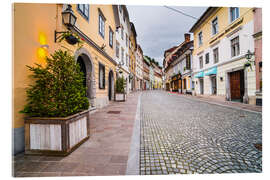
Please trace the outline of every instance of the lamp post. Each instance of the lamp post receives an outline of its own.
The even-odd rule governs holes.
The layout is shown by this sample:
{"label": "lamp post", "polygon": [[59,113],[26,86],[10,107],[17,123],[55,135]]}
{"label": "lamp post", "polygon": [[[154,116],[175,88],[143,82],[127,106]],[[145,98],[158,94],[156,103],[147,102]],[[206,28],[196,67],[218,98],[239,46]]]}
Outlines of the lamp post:
{"label": "lamp post", "polygon": [[[248,95],[248,85],[247,72],[247,68],[244,68],[245,84],[245,90],[243,98],[243,103],[248,104],[249,100]],[[255,53],[251,53],[251,52],[249,49],[245,55],[245,57],[250,64],[251,62],[255,63],[255,61],[251,61],[251,59],[254,54]],[[250,66],[252,66],[251,63]]]}

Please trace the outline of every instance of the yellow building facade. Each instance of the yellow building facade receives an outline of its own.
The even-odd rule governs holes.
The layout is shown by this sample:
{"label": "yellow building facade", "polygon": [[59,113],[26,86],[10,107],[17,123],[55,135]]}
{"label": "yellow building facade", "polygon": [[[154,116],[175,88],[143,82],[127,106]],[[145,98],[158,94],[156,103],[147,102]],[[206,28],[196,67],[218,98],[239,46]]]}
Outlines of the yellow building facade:
{"label": "yellow building facade", "polygon": [[114,38],[116,27],[119,26],[119,19],[114,6],[110,5],[82,5],[73,4],[72,9],[77,19],[75,26],[69,29],[70,31],[79,35],[84,41],[83,45],[80,49],[77,45],[69,45],[66,41],[58,42],[54,40],[62,34],[54,32],[64,32],[68,30],[62,20],[62,12],[66,10],[68,6],[63,4],[45,4],[23,3],[15,3],[13,6],[13,93],[13,153],[24,151],[24,115],[19,113],[23,108],[26,103],[26,88],[32,83],[29,77],[30,72],[25,65],[33,66],[36,63],[44,65],[46,56],[54,53],[54,51],[60,49],[68,51],[74,56],[74,60],[83,64],[86,69],[85,76],[86,76],[87,96],[90,102],[92,109],[100,108],[108,104],[109,100],[113,100],[114,96],[114,87],[116,63],[113,58],[115,53],[115,38]]}
{"label": "yellow building facade", "polygon": [[244,57],[248,50],[254,53],[254,43],[251,38],[253,34],[253,8],[225,7],[216,8],[212,7],[209,7],[190,30],[194,35],[193,68],[193,79],[195,87],[195,93],[205,95],[215,95],[222,96],[227,100],[238,101],[246,103],[254,104],[255,100],[256,83],[255,80],[255,69],[253,64],[250,68],[245,68],[245,64],[248,60]]}

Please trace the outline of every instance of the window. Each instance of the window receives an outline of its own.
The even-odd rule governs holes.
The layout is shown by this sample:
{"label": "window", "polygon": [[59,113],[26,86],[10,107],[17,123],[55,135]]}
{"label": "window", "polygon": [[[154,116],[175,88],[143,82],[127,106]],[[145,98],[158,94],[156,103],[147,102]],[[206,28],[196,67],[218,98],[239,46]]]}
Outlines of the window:
{"label": "window", "polygon": [[127,61],[129,61],[128,58],[128,54],[126,54],[126,65],[127,67],[129,62]]}
{"label": "window", "polygon": [[235,19],[239,18],[239,8],[235,7],[231,7],[230,10],[230,20],[232,23]]}
{"label": "window", "polygon": [[217,49],[216,47],[213,51],[213,53],[214,63],[218,63],[219,59],[218,47]]}
{"label": "window", "polygon": [[198,34],[198,38],[199,46],[202,45],[203,41],[202,31]]}
{"label": "window", "polygon": [[104,37],[105,33],[105,18],[104,17],[100,12],[99,17],[99,33],[104,39],[105,35]]}
{"label": "window", "polygon": [[125,49],[121,48],[121,62],[124,62],[124,50]]}
{"label": "window", "polygon": [[78,4],[77,7],[77,9],[80,15],[82,15],[85,19],[89,20],[89,4]]}
{"label": "window", "polygon": [[123,41],[124,37],[124,29],[122,25],[121,27],[121,38]]}
{"label": "window", "polygon": [[128,48],[128,35],[126,33],[126,45]]}
{"label": "window", "polygon": [[232,57],[236,56],[240,54],[239,40],[239,36],[231,40],[231,55]]}
{"label": "window", "polygon": [[109,31],[109,44],[112,49],[113,46],[113,34],[114,34],[110,26]]}
{"label": "window", "polygon": [[199,59],[200,67],[201,70],[203,67],[203,57],[202,55]]}
{"label": "window", "polygon": [[190,63],[191,59],[191,55],[189,53],[186,57],[186,68],[187,70],[191,69],[191,61]]}
{"label": "window", "polygon": [[119,12],[122,13],[122,5],[119,5]]}
{"label": "window", "polygon": [[212,22],[212,35],[214,35],[218,33],[218,18],[216,17]]}
{"label": "window", "polygon": [[116,57],[119,58],[119,48],[120,44],[116,41]]}
{"label": "window", "polygon": [[205,64],[208,64],[209,62],[209,54],[208,52],[205,56]]}
{"label": "window", "polygon": [[103,64],[99,63],[99,89],[105,89],[105,66]]}

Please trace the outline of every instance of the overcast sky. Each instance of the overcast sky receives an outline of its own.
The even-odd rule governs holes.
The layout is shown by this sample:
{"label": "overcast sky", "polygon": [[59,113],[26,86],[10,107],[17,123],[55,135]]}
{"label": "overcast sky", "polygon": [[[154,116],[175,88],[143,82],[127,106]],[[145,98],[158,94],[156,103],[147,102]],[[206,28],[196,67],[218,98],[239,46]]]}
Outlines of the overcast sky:
{"label": "overcast sky", "polygon": [[[184,33],[188,33],[193,24],[197,21],[196,20],[166,8],[162,6],[127,6],[129,14],[130,21],[134,23],[136,29],[137,35],[137,41],[140,45],[145,55],[147,55],[153,58],[159,62],[161,67],[163,62],[163,55],[165,50],[177,45],[183,42],[184,38]],[[188,14],[199,18],[203,13],[207,7],[191,7],[173,6],[171,7],[182,11]]]}

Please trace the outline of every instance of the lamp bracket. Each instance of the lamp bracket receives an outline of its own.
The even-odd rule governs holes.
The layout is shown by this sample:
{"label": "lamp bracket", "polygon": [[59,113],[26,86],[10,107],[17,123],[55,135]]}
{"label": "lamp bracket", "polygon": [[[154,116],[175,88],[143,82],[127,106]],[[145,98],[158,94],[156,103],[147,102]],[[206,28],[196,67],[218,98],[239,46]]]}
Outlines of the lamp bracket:
{"label": "lamp bracket", "polygon": [[55,29],[54,38],[54,40],[55,44],[60,37],[59,33],[60,34],[66,33],[69,31],[63,31],[57,32]]}

